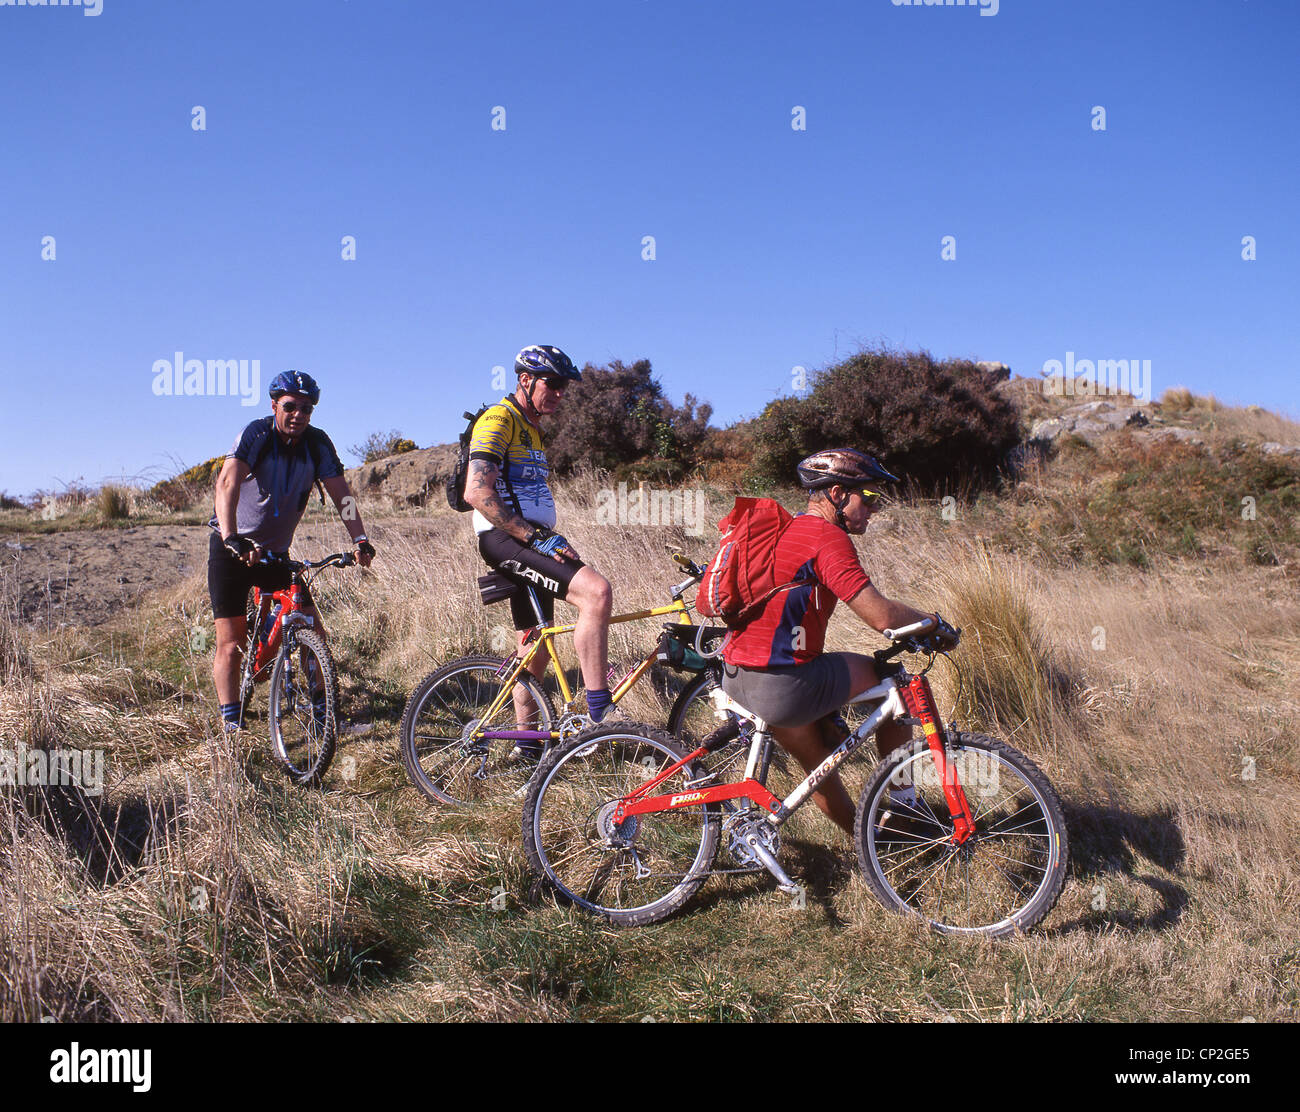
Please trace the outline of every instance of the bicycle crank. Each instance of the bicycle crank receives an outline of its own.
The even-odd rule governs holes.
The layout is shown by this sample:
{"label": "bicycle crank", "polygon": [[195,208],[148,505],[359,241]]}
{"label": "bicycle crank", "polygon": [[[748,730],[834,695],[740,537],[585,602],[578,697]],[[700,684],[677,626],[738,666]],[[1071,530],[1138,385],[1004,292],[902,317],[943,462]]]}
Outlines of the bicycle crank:
{"label": "bicycle crank", "polygon": [[734,816],[723,825],[729,835],[729,852],[742,866],[761,865],[776,879],[778,888],[783,894],[794,895],[802,891],[801,887],[791,880],[778,862],[776,855],[779,851],[779,836],[775,827],[764,819]]}

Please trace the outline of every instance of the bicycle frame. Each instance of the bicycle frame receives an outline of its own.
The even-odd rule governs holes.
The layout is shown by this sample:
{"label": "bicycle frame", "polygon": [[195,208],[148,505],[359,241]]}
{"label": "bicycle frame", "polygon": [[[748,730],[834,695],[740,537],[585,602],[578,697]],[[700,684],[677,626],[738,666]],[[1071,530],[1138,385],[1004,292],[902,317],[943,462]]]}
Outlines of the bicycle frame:
{"label": "bicycle frame", "polygon": [[[293,581],[289,587],[268,593],[254,586],[254,598],[257,611],[254,628],[249,631],[249,653],[252,662],[245,666],[251,669],[253,682],[263,682],[269,678],[269,670],[278,652],[284,633],[291,628],[314,625],[314,619],[306,613],[303,598],[307,588],[299,573],[295,573]],[[281,607],[266,637],[262,638],[260,628],[265,619],[264,609],[278,601]]]}
{"label": "bicycle frame", "polygon": [[852,704],[879,701],[880,705],[844,741],[782,801],[770,792],[757,776],[764,749],[773,742],[766,722],[718,691],[715,696],[720,711],[731,712],[754,723],[755,728],[743,780],[664,796],[649,794],[679,770],[710,752],[704,744],[621,799],[612,815],[615,825],[633,816],[746,798],[764,810],[766,820],[778,829],[847,758],[884,723],[895,720],[919,722],[930,748],[954,825],[953,843],[960,846],[974,834],[974,821],[966,795],[957,778],[955,763],[947,758],[946,733],[939,718],[928,681],[924,675],[906,676],[906,684],[891,676],[851,700]]}
{"label": "bicycle frame", "polygon": [[[502,687],[484,715],[482,721],[491,721],[512,695],[514,683],[540,653],[545,653],[549,663],[554,665],[557,682],[565,705],[573,703],[574,693],[568,683],[554,643],[554,637],[573,632],[575,624],[536,627],[528,636],[533,645],[523,657],[515,657],[509,670],[502,673],[503,679]],[[609,619],[611,625],[654,617],[678,616],[684,625],[693,625],[689,603],[677,595],[672,604],[613,616]],[[537,741],[555,740],[559,735],[555,731],[533,730],[489,730],[475,731],[475,737],[494,740]],[[652,649],[648,656],[630,669],[611,692],[611,702],[616,705],[657,660],[656,650]]]}
{"label": "bicycle frame", "polygon": [[[275,659],[285,634],[295,628],[314,626],[314,618],[306,613],[309,584],[308,574],[312,572],[311,579],[323,569],[332,566],[351,567],[352,557],[341,552],[317,561],[288,561],[292,569],[290,586],[268,593],[254,586],[255,619],[247,633],[242,689],[269,679],[269,670]],[[261,627],[265,619],[267,607],[276,602],[280,603],[280,610],[265,638],[261,637]]]}

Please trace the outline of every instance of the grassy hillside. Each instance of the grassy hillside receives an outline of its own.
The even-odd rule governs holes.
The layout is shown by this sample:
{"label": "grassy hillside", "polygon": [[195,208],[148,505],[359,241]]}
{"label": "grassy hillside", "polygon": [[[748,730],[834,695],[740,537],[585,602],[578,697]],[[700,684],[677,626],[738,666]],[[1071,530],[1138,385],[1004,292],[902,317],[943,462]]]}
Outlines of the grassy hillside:
{"label": "grassy hillside", "polygon": [[[904,502],[882,512],[858,546],[884,593],[941,610],[966,629],[962,648],[933,674],[946,715],[999,732],[1045,767],[1066,803],[1074,857],[1064,898],[1040,930],[1001,944],[934,938],[878,906],[857,874],[850,844],[809,807],[788,828],[783,861],[809,893],[799,909],[762,879],[713,880],[676,920],[638,931],[613,931],[535,894],[522,850],[517,809],[470,815],[430,807],[404,779],[395,736],[404,696],[423,674],[451,656],[489,648],[506,613],[479,605],[473,580],[481,571],[466,519],[437,507],[397,514],[373,503],[367,521],[382,555],[371,571],[322,578],[319,591],[344,679],[346,716],[370,729],[345,737],[322,791],[292,789],[267,759],[261,691],[252,735],[231,749],[215,731],[203,573],[95,629],[21,628],[0,605],[0,740],[4,747],[107,749],[107,789],[101,796],[6,788],[0,801],[0,1018],[119,1019],[451,1018],[606,1019],[1294,1019],[1298,1015],[1300,828],[1292,802],[1300,783],[1300,601],[1296,587],[1294,471],[1221,489],[1223,470],[1117,436],[1110,445],[1066,448],[1029,469],[1000,495],[966,503]],[[673,578],[664,543],[704,556],[711,542],[671,527],[598,525],[594,510],[602,479],[588,475],[567,484],[558,496],[566,533],[612,580],[620,610],[662,601]],[[342,532],[314,508],[299,545],[307,554],[336,548]],[[867,651],[881,640],[841,612],[832,624],[829,645]],[[650,623],[615,629],[614,658],[643,653],[656,631]],[[710,520],[731,504],[728,488],[708,487]],[[1261,511],[1252,522],[1230,512],[1252,490]],[[634,713],[661,722],[667,708],[647,695]],[[1265,534],[1275,559],[1256,558]],[[867,769],[850,765],[851,791]]]}

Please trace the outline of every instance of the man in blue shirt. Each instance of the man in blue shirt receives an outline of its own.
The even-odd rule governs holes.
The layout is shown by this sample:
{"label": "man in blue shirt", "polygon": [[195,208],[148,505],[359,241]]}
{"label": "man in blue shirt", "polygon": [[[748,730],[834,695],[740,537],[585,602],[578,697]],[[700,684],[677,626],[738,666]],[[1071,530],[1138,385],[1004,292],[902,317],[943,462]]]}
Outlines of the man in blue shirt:
{"label": "man in blue shirt", "polygon": [[[292,573],[282,565],[258,565],[264,555],[285,556],[317,480],[333,501],[356,548],[357,563],[366,568],[374,555],[334,445],[322,430],[310,426],[310,418],[321,392],[311,375],[291,370],[277,376],[270,386],[272,415],[248,424],[228,454],[217,481],[207,577],[217,631],[213,675],[224,723],[229,730],[239,726],[239,682],[242,651],[247,641],[246,599],[252,586],[268,591],[288,587]],[[318,616],[308,600],[307,614],[313,617],[316,628],[325,635]]]}

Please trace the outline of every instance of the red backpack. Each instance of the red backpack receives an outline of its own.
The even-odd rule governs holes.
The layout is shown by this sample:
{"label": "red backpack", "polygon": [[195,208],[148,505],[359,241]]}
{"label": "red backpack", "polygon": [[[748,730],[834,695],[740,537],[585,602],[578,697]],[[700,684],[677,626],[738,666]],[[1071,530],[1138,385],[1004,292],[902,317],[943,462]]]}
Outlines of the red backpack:
{"label": "red backpack", "polygon": [[720,545],[706,567],[696,598],[695,607],[701,615],[721,619],[729,628],[740,629],[759,614],[764,604],[776,594],[797,585],[799,580],[781,584],[774,583],[775,553],[777,542],[793,520],[792,515],[773,499],[737,498],[731,512],[718,523],[722,536]]}

